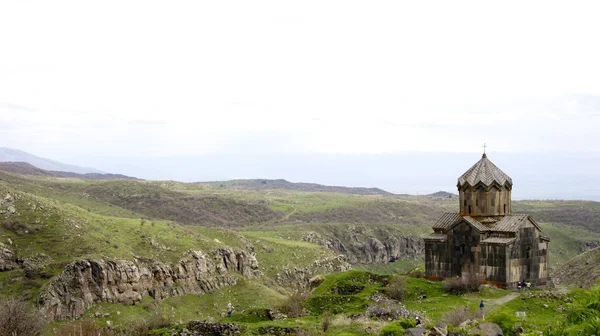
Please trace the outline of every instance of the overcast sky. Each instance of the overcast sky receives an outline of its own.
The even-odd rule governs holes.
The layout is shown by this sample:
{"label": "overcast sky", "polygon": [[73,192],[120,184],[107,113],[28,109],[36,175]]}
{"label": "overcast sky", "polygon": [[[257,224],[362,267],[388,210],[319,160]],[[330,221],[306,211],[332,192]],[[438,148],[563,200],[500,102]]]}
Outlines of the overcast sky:
{"label": "overcast sky", "polygon": [[146,156],[195,155],[229,152],[292,153],[389,153],[406,151],[479,152],[484,141],[492,152],[596,151],[600,138],[600,46],[598,42],[600,2],[462,1],[164,1],[1,1],[0,11],[0,146],[17,148],[51,158],[67,160],[78,155],[119,156],[135,155]]}

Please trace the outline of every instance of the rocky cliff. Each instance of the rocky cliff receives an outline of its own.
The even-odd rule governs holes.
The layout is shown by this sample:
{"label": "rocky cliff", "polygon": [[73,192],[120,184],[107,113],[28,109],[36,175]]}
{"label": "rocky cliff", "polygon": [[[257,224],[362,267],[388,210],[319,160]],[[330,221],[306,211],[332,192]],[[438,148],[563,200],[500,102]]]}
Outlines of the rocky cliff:
{"label": "rocky cliff", "polygon": [[411,236],[399,236],[385,230],[381,230],[381,232],[363,232],[360,227],[350,226],[347,231],[340,235],[325,235],[312,231],[303,233],[302,240],[324,246],[331,250],[345,254],[348,261],[352,264],[383,263],[391,262],[402,259],[418,259],[423,257],[424,249],[424,242],[422,238]]}
{"label": "rocky cliff", "polygon": [[40,295],[39,302],[42,309],[49,318],[60,320],[79,317],[96,302],[115,302],[130,305],[140,302],[144,296],[150,296],[157,300],[161,300],[173,296],[208,293],[219,288],[236,284],[239,277],[232,273],[237,273],[248,278],[261,276],[254,253],[241,250],[234,251],[230,248],[222,248],[212,252],[212,256],[208,256],[201,251],[189,251],[177,264],[170,266],[155,260],[146,260],[138,259],[131,261],[105,259],[101,260],[94,259],[78,260],[66,266],[62,274],[53,280],[45,287]]}

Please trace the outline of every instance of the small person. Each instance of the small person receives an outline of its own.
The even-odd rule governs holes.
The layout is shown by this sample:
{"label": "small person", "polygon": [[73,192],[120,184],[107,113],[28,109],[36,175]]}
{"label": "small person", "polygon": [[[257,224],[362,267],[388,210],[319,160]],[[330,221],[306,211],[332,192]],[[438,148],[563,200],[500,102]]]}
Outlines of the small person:
{"label": "small person", "polygon": [[527,281],[526,286],[527,289],[530,294],[531,292],[531,285],[530,281]]}
{"label": "small person", "polygon": [[233,307],[230,301],[227,306],[227,316],[230,317],[231,317],[233,309]]}
{"label": "small person", "polygon": [[518,293],[521,293],[522,286],[522,282],[520,281],[518,281],[518,287],[517,285]]}
{"label": "small person", "polygon": [[483,314],[484,306],[485,306],[483,301],[482,299],[479,305],[480,310]]}
{"label": "small person", "polygon": [[415,320],[416,318],[416,326],[417,326],[421,325],[421,321],[419,317],[420,316],[416,316]]}

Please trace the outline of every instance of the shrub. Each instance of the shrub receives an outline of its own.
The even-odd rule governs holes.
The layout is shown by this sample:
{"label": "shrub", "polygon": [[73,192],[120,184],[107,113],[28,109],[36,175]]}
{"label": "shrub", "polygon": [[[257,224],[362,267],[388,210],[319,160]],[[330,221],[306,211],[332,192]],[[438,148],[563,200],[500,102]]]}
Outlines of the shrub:
{"label": "shrub", "polygon": [[480,286],[482,282],[481,274],[479,272],[478,267],[472,264],[468,264],[463,267],[463,277],[450,278],[445,280],[444,283],[446,291],[449,293],[457,295],[474,292],[478,292]]}
{"label": "shrub", "polygon": [[488,318],[489,321],[496,324],[501,328],[505,335],[514,335],[514,328],[518,321],[518,319],[514,314],[506,312],[499,312],[501,313],[494,314]]}
{"label": "shrub", "polygon": [[299,317],[304,315],[303,303],[308,297],[308,293],[298,290],[293,292],[279,308],[279,311],[289,317]]}
{"label": "shrub", "polygon": [[405,329],[414,328],[416,327],[416,320],[411,318],[400,318],[396,323]]}
{"label": "shrub", "polygon": [[386,294],[391,298],[399,301],[403,300],[406,292],[407,282],[405,278],[401,276],[395,276],[391,278],[391,279],[385,289]]}
{"label": "shrub", "polygon": [[12,298],[0,302],[0,335],[11,335],[15,334],[20,336],[41,335],[46,323],[42,316],[28,305],[28,303]]}
{"label": "shrub", "polygon": [[404,336],[406,332],[405,329],[396,323],[390,323],[385,326],[381,329],[380,336]]}
{"label": "shrub", "polygon": [[426,273],[416,267],[415,269],[413,269],[408,272],[407,271],[407,276],[411,277],[412,278],[424,278]]}
{"label": "shrub", "polygon": [[470,311],[467,306],[457,306],[455,310],[445,314],[442,319],[444,321],[454,326],[458,327],[462,323],[469,320],[475,320],[481,317],[480,314],[481,313]]}

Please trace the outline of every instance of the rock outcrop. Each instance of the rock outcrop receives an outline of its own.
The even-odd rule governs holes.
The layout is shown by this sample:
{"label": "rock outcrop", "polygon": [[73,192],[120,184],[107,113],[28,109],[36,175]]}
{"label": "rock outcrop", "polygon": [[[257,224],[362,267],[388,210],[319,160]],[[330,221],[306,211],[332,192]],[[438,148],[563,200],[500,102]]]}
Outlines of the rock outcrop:
{"label": "rock outcrop", "polygon": [[342,272],[351,269],[351,266],[344,255],[337,255],[339,256],[315,260],[310,266],[302,268],[298,267],[295,267],[291,269],[285,269],[278,273],[276,280],[282,286],[289,288],[301,288],[303,289],[311,287],[311,284],[315,284],[317,276],[334,272]]}
{"label": "rock outcrop", "polygon": [[180,332],[174,334],[181,336],[228,336],[239,335],[243,329],[243,327],[238,325],[232,324],[228,324],[212,323],[200,321],[191,321],[187,324],[187,328]]}
{"label": "rock outcrop", "polygon": [[474,328],[469,331],[469,335],[474,334],[484,336],[503,336],[503,333],[501,328],[496,324],[488,322],[484,322],[479,324]]}
{"label": "rock outcrop", "polygon": [[14,269],[18,267],[18,265],[14,251],[10,249],[5,245],[1,243],[0,244],[0,271],[6,271]]}
{"label": "rock outcrop", "polygon": [[367,263],[382,263],[393,262],[400,259],[418,259],[424,254],[424,243],[421,238],[409,236],[405,237],[388,236],[384,241],[371,237],[363,242],[356,242],[349,246],[347,245],[349,262],[354,264],[358,263],[362,264]]}
{"label": "rock outcrop", "polygon": [[238,277],[229,272],[237,272],[249,278],[261,276],[254,254],[241,250],[235,251],[230,248],[222,248],[213,252],[214,259],[200,251],[190,251],[173,267],[154,260],[117,261],[108,259],[100,260],[94,259],[78,260],[66,266],[62,274],[50,282],[40,295],[39,302],[42,309],[49,318],[60,320],[79,317],[96,302],[115,302],[130,305],[140,302],[144,296],[151,296],[157,300],[179,295],[209,293],[214,290],[237,283]]}
{"label": "rock outcrop", "polygon": [[349,227],[346,237],[324,236],[319,233],[313,231],[305,232],[302,236],[302,240],[323,246],[331,250],[345,254],[351,264],[384,263],[392,262],[401,259],[418,259],[422,257],[424,252],[424,242],[422,238],[411,236],[396,236],[384,230],[377,237],[373,236],[367,236],[362,232],[353,227]]}

